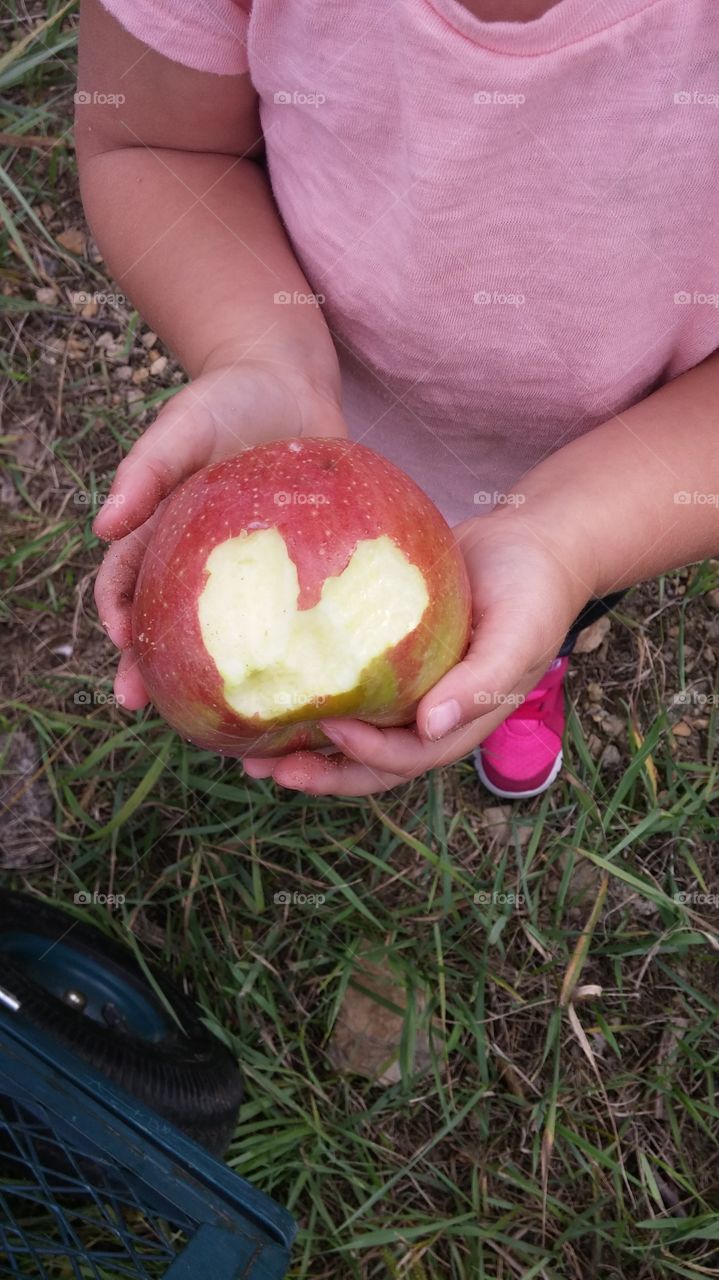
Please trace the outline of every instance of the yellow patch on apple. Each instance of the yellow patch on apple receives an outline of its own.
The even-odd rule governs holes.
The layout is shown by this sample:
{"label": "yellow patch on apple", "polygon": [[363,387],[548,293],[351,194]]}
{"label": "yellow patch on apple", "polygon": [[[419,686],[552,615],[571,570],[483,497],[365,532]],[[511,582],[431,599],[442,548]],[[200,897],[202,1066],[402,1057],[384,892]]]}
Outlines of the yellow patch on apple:
{"label": "yellow patch on apple", "polygon": [[300,590],[297,571],[278,528],[268,528],[225,540],[214,547],[206,562],[208,578],[197,604],[202,639],[223,680],[225,701],[240,715],[265,721],[286,715],[288,708],[299,708],[357,688],[366,667],[419,626],[429,600],[424,576],[387,535],[359,542],[342,574],[325,579],[319,601],[310,609],[298,610]]}

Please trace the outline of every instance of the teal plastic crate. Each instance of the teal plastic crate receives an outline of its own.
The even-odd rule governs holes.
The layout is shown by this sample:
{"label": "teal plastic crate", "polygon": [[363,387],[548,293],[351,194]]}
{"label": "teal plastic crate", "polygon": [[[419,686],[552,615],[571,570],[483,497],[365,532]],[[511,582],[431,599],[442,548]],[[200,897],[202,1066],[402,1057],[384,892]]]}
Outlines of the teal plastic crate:
{"label": "teal plastic crate", "polygon": [[0,1005],[0,1277],[31,1277],[35,1280],[249,1280],[281,1280],[286,1276],[296,1224],[285,1210],[154,1113],[56,1043],[23,1022],[21,1014]]}

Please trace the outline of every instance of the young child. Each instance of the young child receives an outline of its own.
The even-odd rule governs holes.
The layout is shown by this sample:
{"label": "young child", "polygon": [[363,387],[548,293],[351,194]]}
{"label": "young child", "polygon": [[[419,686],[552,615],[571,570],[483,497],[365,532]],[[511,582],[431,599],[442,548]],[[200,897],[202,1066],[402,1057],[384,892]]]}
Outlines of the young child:
{"label": "young child", "polygon": [[112,542],[96,585],[100,616],[122,654],[115,688],[131,709],[147,700],[132,658],[129,612],[135,578],[157,503],[194,470],[270,438],[348,435],[385,454],[411,474],[455,525],[472,583],[476,628],[468,655],[424,697],[413,729],[381,730],[352,719],[324,725],[338,752],[245,761],[247,773],[312,793],[357,795],[384,790],[478,748],[480,775],[499,796],[536,795],[554,779],[561,763],[562,683],[577,623],[611,605],[630,584],[716,553],[719,548],[719,147],[719,31],[712,0],[184,0],[83,0],[77,138],[83,199],[91,227],[115,277],[187,370],[192,381],[166,407],[121,464],[95,530]]}

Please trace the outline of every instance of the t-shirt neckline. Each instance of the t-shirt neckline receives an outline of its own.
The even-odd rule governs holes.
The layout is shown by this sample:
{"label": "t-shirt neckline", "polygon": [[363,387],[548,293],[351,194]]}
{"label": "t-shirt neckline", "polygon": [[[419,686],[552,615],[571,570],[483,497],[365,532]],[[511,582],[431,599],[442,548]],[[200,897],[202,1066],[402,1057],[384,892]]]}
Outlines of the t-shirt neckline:
{"label": "t-shirt neckline", "polygon": [[561,0],[538,18],[528,22],[489,22],[478,18],[457,0],[419,0],[427,4],[461,35],[488,51],[517,56],[535,56],[555,51],[563,47],[570,46],[599,33],[655,4],[659,0]]}

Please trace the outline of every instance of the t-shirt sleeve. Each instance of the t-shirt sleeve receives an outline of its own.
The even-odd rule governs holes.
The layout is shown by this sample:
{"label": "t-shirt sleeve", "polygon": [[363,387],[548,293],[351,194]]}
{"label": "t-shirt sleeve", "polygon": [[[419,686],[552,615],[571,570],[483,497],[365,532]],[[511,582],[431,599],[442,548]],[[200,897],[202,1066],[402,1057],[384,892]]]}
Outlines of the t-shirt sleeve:
{"label": "t-shirt sleeve", "polygon": [[251,0],[138,0],[102,0],[103,6],[134,36],[167,58],[194,69],[219,74],[241,74],[248,70],[246,39]]}

